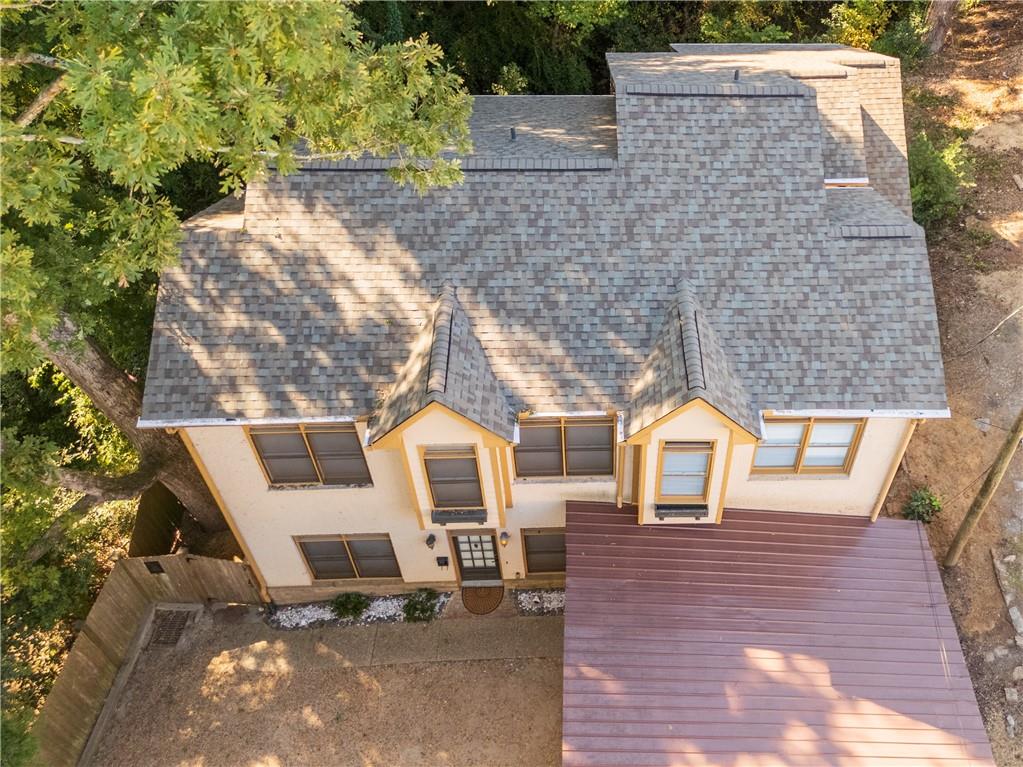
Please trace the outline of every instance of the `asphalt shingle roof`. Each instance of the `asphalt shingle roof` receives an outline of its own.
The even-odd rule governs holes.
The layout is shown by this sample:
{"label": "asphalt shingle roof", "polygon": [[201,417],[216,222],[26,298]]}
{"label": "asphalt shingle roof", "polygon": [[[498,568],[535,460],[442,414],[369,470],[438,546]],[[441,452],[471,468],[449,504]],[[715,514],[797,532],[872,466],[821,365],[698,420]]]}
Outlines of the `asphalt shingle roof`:
{"label": "asphalt shingle roof", "polygon": [[[729,371],[753,409],[942,409],[946,407],[937,326],[923,234],[894,201],[899,186],[824,190],[827,145],[816,90],[804,81],[741,83],[772,92],[737,93],[727,67],[697,78],[660,72],[661,92],[631,91],[636,78],[611,57],[616,96],[567,98],[561,129],[556,97],[494,97],[477,100],[478,158],[467,158],[464,184],[418,195],[362,161],[313,168],[248,186],[241,229],[199,217],[186,225],[181,264],[162,276],[143,413],[143,422],[348,416],[389,417],[395,386],[446,283],[457,288],[457,301],[511,413],[627,409],[685,279],[699,306],[700,327],[718,338],[719,369]],[[505,412],[489,391],[487,403],[461,402],[459,412]],[[456,357],[477,366],[461,396],[469,397],[482,370],[475,348]],[[883,60],[882,83],[899,83],[894,60]],[[866,121],[862,126],[868,173],[874,146]],[[503,136],[512,123],[521,127],[514,141]],[[863,114],[877,114],[874,103],[863,101]],[[857,88],[862,100],[880,88]],[[614,140],[605,125],[614,118]]]}
{"label": "asphalt shingle roof", "polygon": [[754,435],[760,435],[759,419],[741,379],[735,374],[721,339],[702,313],[696,293],[687,279],[681,279],[675,302],[670,303],[653,349],[645,362],[635,384],[629,410],[628,434],[635,433],[694,399],[703,399]]}
{"label": "asphalt shingle roof", "polygon": [[399,372],[370,427],[374,437],[378,439],[432,402],[440,403],[506,439],[513,438],[516,418],[500,383],[494,375],[483,347],[473,333],[470,320],[458,301],[455,287],[449,284],[443,287],[441,294],[428,316],[410,351],[407,363]]}

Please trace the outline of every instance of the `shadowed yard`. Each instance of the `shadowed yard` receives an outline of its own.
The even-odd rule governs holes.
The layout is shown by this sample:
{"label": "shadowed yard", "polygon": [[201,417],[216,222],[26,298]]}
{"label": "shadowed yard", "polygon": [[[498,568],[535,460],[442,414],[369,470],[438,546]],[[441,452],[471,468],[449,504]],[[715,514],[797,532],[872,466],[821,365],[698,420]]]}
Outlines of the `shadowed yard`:
{"label": "shadowed yard", "polygon": [[268,628],[257,616],[223,612],[192,627],[176,648],[151,647],[142,654],[92,763],[103,767],[150,765],[174,767],[284,767],[288,765],[422,765],[539,767],[560,764],[562,619],[558,618],[494,618],[442,620],[429,624],[383,624],[365,627],[311,629],[288,632]]}

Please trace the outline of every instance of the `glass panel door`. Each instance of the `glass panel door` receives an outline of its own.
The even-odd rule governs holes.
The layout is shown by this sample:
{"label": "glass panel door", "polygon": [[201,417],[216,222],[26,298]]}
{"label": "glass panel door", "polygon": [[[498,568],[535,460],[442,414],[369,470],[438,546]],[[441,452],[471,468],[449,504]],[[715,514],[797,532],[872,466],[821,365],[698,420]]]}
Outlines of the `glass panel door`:
{"label": "glass panel door", "polygon": [[452,537],[458,558],[462,581],[501,580],[500,568],[497,560],[495,540],[493,535],[459,535]]}

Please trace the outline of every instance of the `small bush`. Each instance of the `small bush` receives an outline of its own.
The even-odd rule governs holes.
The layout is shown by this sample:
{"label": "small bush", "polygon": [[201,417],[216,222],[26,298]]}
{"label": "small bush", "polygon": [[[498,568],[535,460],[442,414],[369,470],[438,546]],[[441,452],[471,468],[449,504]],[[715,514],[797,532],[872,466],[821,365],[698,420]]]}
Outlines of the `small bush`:
{"label": "small bush", "polygon": [[970,160],[961,138],[954,139],[940,150],[933,144],[925,133],[921,132],[909,143],[908,154],[913,218],[924,227],[930,228],[958,212],[962,208],[961,189],[969,185],[972,173]]}
{"label": "small bush", "polygon": [[338,618],[345,619],[359,619],[370,604],[370,598],[361,593],[355,592],[338,594],[331,602],[332,610]]}
{"label": "small bush", "polygon": [[791,33],[772,23],[772,18],[768,12],[756,2],[726,3],[711,7],[701,13],[699,20],[700,34],[700,41],[718,43],[735,43],[739,42],[758,43],[784,42],[790,39]]}
{"label": "small bush", "polygon": [[906,17],[891,21],[887,28],[874,42],[871,47],[874,51],[882,54],[899,58],[905,70],[911,70],[929,54],[923,39],[926,29],[924,13],[913,8]]}
{"label": "small bush", "polygon": [[925,486],[914,491],[902,510],[903,516],[907,519],[919,521],[928,525],[942,509],[942,504],[939,498]]}
{"label": "small bush", "polygon": [[859,48],[869,49],[881,35],[885,32],[892,14],[892,6],[882,0],[847,0],[847,2],[832,6],[826,23],[828,27],[827,37],[830,41]]}
{"label": "small bush", "polygon": [[421,588],[407,597],[403,606],[404,617],[406,622],[429,622],[435,618],[437,604],[439,596],[435,590],[428,588]]}

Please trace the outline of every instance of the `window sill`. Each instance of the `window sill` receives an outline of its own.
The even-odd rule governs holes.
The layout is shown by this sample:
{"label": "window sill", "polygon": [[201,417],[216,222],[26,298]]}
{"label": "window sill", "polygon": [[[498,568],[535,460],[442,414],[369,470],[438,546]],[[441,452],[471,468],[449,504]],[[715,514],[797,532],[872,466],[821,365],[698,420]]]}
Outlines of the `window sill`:
{"label": "window sill", "polygon": [[565,477],[563,476],[551,477],[515,477],[512,484],[519,484],[523,485],[534,484],[561,484],[584,483],[605,483],[612,484],[616,481],[616,477],[612,475],[581,475]]}
{"label": "window sill", "polygon": [[798,473],[794,472],[788,473],[752,473],[748,476],[749,481],[790,481],[795,479],[800,480],[846,480],[850,478],[850,474],[845,472],[825,472],[821,473],[805,472]]}
{"label": "window sill", "polygon": [[312,483],[310,484],[271,484],[266,487],[270,491],[310,491],[360,489],[367,489],[375,487],[372,483],[356,484],[324,484]]}
{"label": "window sill", "polygon": [[[389,576],[389,577],[343,578],[325,579],[311,578],[311,583],[315,585],[340,586],[353,583],[368,584],[379,584],[383,585],[403,583],[404,579],[400,576]],[[304,586],[309,584],[300,584]]]}

